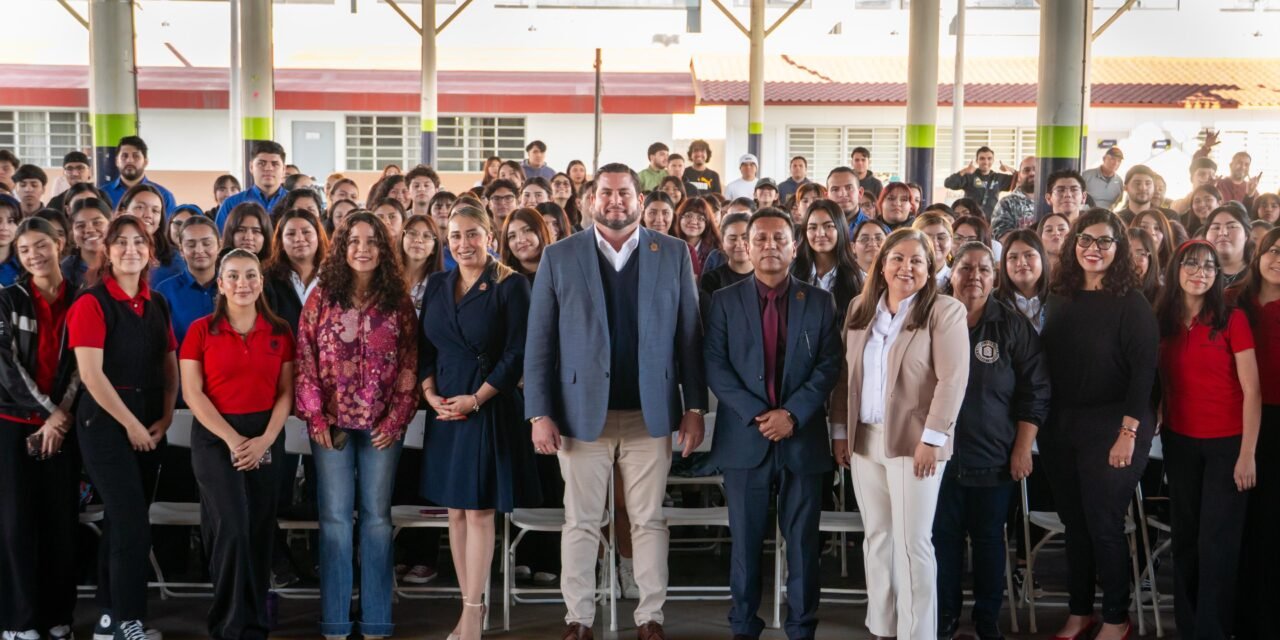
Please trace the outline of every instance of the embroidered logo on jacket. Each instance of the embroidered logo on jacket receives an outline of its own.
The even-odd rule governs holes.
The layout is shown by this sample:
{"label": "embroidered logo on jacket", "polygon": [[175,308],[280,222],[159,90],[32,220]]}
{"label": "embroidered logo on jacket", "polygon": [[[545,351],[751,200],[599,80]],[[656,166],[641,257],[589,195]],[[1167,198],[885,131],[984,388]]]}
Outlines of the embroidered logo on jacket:
{"label": "embroidered logo on jacket", "polygon": [[975,345],[974,352],[975,357],[981,362],[987,364],[996,363],[999,359],[999,347],[993,340],[983,340]]}

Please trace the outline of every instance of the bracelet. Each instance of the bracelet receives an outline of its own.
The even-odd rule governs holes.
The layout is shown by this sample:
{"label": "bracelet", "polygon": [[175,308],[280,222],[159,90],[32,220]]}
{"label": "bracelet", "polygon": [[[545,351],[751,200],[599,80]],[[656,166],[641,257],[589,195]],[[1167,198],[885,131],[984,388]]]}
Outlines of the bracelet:
{"label": "bracelet", "polygon": [[472,413],[478,412],[480,405],[478,398],[475,394],[472,394],[473,402],[474,404]]}
{"label": "bracelet", "polygon": [[1133,430],[1123,427],[1118,430],[1120,434],[1129,438],[1136,440],[1137,436],[1137,430],[1135,429]]}

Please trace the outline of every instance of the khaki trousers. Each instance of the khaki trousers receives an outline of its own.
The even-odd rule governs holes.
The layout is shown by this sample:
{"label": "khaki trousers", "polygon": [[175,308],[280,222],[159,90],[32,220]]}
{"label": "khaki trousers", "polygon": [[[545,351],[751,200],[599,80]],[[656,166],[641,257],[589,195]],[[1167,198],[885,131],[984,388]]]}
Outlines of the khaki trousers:
{"label": "khaki trousers", "polygon": [[884,427],[880,425],[863,425],[867,430],[866,455],[856,454],[852,456],[853,485],[865,528],[863,551],[868,595],[867,628],[873,634],[880,637],[895,637],[901,640],[935,640],[937,625],[937,568],[932,541],[932,527],[945,463],[939,463],[933,476],[923,479],[915,478],[912,457],[886,457]]}
{"label": "khaki trousers", "polygon": [[601,436],[594,443],[565,437],[558,456],[565,487],[565,522],[562,538],[561,588],[567,608],[566,623],[579,623],[590,628],[595,618],[596,561],[601,540],[601,524],[607,521],[606,511],[610,481],[616,460],[622,478],[625,503],[631,522],[634,574],[641,595],[634,614],[636,626],[652,621],[662,624],[668,580],[668,555],[669,535],[662,505],[672,458],[670,437],[653,438],[647,431],[641,410],[630,411],[608,411]]}

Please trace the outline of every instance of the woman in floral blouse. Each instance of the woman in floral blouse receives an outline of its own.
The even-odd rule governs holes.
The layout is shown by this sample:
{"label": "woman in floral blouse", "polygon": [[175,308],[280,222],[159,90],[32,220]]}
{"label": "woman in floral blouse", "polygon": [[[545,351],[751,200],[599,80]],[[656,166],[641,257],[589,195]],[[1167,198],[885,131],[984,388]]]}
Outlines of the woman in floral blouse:
{"label": "woman in floral blouse", "polygon": [[386,226],[369,212],[353,213],[337,231],[320,271],[320,285],[304,306],[298,332],[296,411],[309,427],[317,471],[320,520],[321,633],[327,638],[345,638],[354,631],[349,615],[352,586],[352,516],[359,493],[361,632],[364,638],[383,638],[392,635],[391,610],[393,571],[390,502],[402,436],[417,407],[416,386],[416,313],[404,287],[399,257]]}

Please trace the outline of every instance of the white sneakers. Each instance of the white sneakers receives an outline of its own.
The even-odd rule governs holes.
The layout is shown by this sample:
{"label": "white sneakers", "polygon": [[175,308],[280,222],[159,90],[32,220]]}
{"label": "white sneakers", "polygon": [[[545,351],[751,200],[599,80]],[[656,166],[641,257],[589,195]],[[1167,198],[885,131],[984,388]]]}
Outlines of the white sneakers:
{"label": "white sneakers", "polygon": [[37,630],[16,631],[6,631],[0,632],[0,640],[40,640],[41,637]]}
{"label": "white sneakers", "polygon": [[632,559],[628,558],[620,558],[620,563],[617,574],[621,587],[622,598],[636,600],[640,597],[638,585],[635,581],[633,563]]}

